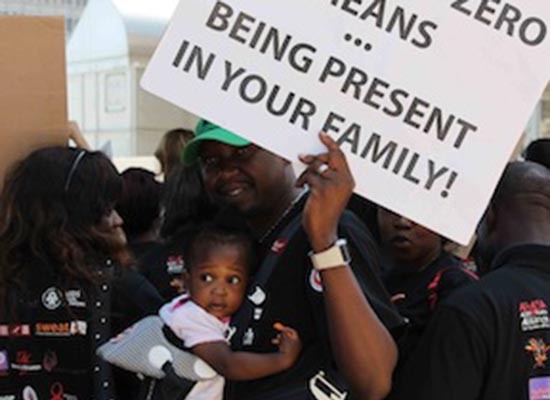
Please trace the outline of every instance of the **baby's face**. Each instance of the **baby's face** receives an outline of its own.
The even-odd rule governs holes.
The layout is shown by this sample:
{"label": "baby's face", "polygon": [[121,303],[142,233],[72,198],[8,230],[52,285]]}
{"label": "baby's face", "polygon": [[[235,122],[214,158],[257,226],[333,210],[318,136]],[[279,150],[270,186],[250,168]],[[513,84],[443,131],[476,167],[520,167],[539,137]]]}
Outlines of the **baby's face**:
{"label": "baby's face", "polygon": [[229,317],[235,313],[242,302],[246,290],[247,278],[246,258],[242,251],[242,246],[228,244],[226,245],[218,245],[203,254],[196,264],[192,266],[189,278],[189,291],[192,300],[211,314],[218,318]]}

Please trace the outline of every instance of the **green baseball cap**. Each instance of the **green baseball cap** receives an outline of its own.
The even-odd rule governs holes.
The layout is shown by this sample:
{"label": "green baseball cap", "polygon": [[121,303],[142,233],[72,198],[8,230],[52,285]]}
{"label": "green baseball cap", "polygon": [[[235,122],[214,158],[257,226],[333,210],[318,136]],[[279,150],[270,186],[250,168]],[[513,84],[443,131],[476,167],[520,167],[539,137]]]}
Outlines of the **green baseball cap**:
{"label": "green baseball cap", "polygon": [[183,162],[187,165],[195,163],[199,156],[199,146],[202,141],[216,141],[236,147],[243,147],[252,144],[249,141],[239,136],[204,119],[200,119],[195,129],[195,136],[185,147],[182,154]]}

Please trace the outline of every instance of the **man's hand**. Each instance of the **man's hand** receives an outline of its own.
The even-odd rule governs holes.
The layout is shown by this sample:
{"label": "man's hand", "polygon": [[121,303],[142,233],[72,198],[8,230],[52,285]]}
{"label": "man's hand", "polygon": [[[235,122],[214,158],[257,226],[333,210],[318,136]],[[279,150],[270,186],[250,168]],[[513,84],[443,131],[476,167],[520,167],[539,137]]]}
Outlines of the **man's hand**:
{"label": "man's hand", "polygon": [[320,133],[319,137],[321,141],[327,148],[329,152],[318,155],[306,155],[300,156],[300,161],[309,166],[299,178],[295,184],[300,187],[308,183],[311,192],[304,209],[303,216],[303,226],[308,236],[314,252],[320,252],[331,246],[337,238],[337,232],[338,222],[352,194],[355,183],[344,154],[334,140],[325,133]]}

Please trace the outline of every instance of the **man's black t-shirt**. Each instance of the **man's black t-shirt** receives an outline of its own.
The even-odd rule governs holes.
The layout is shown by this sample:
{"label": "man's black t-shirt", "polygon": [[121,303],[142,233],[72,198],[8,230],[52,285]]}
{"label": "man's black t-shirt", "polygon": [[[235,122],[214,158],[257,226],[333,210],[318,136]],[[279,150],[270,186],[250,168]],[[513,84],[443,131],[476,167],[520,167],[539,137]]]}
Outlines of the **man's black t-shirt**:
{"label": "man's black t-shirt", "polygon": [[404,383],[397,399],[416,398],[426,400],[436,399],[461,400],[540,400],[550,398],[550,364],[548,360],[550,349],[550,323],[548,306],[550,302],[550,246],[536,245],[524,245],[507,249],[498,255],[492,267],[497,269],[486,276],[477,284],[459,290],[439,307],[403,376]]}
{"label": "man's black t-shirt", "polygon": [[[322,286],[319,273],[314,270],[308,255],[311,249],[306,234],[300,226],[295,234],[288,238],[279,236],[286,225],[295,218],[300,218],[303,199],[284,219],[272,233],[259,246],[259,261],[263,259],[270,253],[275,253],[277,257],[276,265],[265,287],[251,285],[247,301],[253,304],[253,313],[247,326],[243,330],[242,343],[233,343],[233,345],[244,351],[265,353],[278,351],[271,341],[277,335],[273,328],[274,322],[280,322],[297,330],[302,341],[303,347],[302,353],[294,366],[285,372],[254,381],[228,383],[228,398],[238,400],[266,398],[266,393],[295,388],[305,388],[309,380],[321,370],[328,372],[335,367],[330,347],[323,301]],[[359,220],[351,212],[346,212],[341,219],[339,227],[339,237],[347,238],[352,258],[351,265],[362,289],[377,315],[389,330],[402,326],[403,321],[389,301],[389,297],[382,284],[378,275],[378,252],[370,234]],[[335,382],[341,380],[335,373],[332,377]],[[233,341],[240,335],[235,335]]]}
{"label": "man's black t-shirt", "polygon": [[466,269],[459,259],[443,251],[433,262],[421,270],[393,266],[382,277],[390,295],[395,298],[394,303],[399,313],[408,319],[409,323],[407,333],[400,344],[399,350],[400,362],[405,361],[416,346],[438,304],[459,288],[478,280],[477,276]]}

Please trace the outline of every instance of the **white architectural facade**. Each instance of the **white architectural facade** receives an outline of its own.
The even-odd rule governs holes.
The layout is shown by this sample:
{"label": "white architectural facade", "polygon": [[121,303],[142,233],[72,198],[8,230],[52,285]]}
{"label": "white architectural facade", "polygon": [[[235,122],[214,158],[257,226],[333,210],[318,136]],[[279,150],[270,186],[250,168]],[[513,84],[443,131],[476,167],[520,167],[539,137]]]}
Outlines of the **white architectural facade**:
{"label": "white architectural facade", "polygon": [[[98,148],[110,141],[115,156],[151,155],[160,137],[167,130],[176,127],[192,128],[197,118],[146,93],[139,88],[139,80],[179,0],[0,0],[0,15],[65,15],[68,45],[67,58],[69,117],[79,123],[86,137],[92,146]],[[535,138],[550,137],[550,84],[534,112],[518,150],[522,148]]]}
{"label": "white architectural facade", "polygon": [[177,127],[194,128],[197,118],[172,105],[145,92],[140,88],[139,83],[148,61],[151,57],[176,5],[178,0],[89,0],[80,20],[67,46],[68,98],[69,118],[78,122],[86,138],[92,147],[99,148],[109,144],[115,157],[152,155],[161,137],[166,131]]}

